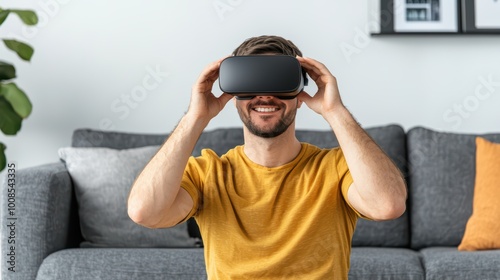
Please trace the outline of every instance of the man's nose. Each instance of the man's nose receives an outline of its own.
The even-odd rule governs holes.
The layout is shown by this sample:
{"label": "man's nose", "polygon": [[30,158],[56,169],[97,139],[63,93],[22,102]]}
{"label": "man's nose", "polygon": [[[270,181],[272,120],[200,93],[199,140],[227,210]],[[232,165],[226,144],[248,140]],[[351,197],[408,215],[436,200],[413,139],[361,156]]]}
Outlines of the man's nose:
{"label": "man's nose", "polygon": [[275,97],[274,96],[260,95],[258,96],[257,97],[257,98],[267,100],[267,99],[271,99]]}

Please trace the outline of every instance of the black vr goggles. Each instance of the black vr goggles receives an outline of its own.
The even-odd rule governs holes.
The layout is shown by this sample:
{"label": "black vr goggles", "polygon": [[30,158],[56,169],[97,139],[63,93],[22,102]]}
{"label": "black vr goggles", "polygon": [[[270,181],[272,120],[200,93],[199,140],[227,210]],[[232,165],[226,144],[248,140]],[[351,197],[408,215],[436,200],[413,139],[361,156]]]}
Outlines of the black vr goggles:
{"label": "black vr goggles", "polygon": [[221,62],[219,72],[219,86],[222,91],[234,95],[237,99],[244,100],[248,100],[260,95],[265,95],[274,96],[281,99],[293,99],[300,93],[308,82],[305,71],[295,57],[286,55],[252,55],[250,56],[234,56],[226,58]]}

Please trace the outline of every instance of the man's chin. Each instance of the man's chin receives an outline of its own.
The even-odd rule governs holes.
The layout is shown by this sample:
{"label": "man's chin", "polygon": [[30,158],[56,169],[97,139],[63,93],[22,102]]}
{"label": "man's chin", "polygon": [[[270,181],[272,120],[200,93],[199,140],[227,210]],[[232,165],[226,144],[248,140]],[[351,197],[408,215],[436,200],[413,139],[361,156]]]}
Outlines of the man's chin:
{"label": "man's chin", "polygon": [[252,124],[251,124],[246,125],[246,126],[250,133],[251,133],[256,136],[264,138],[273,138],[279,136],[285,132],[288,128],[290,126],[285,126],[282,124],[277,124],[272,127],[259,127],[258,125]]}
{"label": "man's chin", "polygon": [[274,131],[269,132],[259,131],[250,131],[252,134],[258,137],[269,139],[277,137],[281,135],[285,131],[280,132]]}

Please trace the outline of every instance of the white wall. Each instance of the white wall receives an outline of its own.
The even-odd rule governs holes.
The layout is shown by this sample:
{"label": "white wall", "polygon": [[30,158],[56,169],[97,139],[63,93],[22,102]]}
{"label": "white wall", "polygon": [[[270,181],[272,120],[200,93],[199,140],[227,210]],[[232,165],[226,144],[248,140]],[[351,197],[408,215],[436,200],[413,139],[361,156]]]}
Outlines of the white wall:
{"label": "white wall", "polygon": [[[72,130],[79,128],[87,128],[150,133],[166,133],[172,130],[188,106],[191,86],[203,68],[209,63],[228,54],[246,38],[264,34],[281,35],[295,42],[304,53],[325,63],[338,79],[344,102],[364,127],[397,123],[408,129],[417,125],[452,132],[500,132],[500,51],[500,36],[412,36],[366,37],[369,20],[366,1],[335,0],[302,1],[226,0],[178,1],[156,0],[145,1],[131,0],[48,0],[22,1],[2,0],[2,7],[24,7],[37,10],[41,20],[37,27],[25,29],[16,18],[9,18],[0,29],[0,37],[12,36],[30,43],[36,49],[31,63],[24,63],[0,45],[0,59],[15,63],[18,73],[17,84],[29,94],[34,106],[33,114],[23,123],[22,131],[15,137],[0,137],[7,146],[7,160],[16,162],[19,168],[57,161],[57,148],[70,145]],[[328,129],[327,122],[304,106],[298,114],[297,128]],[[242,126],[233,105],[229,103],[225,109],[207,128]],[[142,86],[144,80],[152,77],[149,69],[159,69],[160,75],[147,82],[155,82],[137,102],[126,104],[121,98],[129,97]],[[482,78],[496,81],[490,92],[480,87]],[[213,5],[224,5],[232,9],[219,14]],[[356,53],[346,54],[345,48],[355,49]],[[481,100],[474,95],[479,86],[481,96]],[[309,86],[306,90],[313,92],[315,86]],[[463,107],[460,115],[457,105]],[[216,85],[215,92],[221,93]]]}

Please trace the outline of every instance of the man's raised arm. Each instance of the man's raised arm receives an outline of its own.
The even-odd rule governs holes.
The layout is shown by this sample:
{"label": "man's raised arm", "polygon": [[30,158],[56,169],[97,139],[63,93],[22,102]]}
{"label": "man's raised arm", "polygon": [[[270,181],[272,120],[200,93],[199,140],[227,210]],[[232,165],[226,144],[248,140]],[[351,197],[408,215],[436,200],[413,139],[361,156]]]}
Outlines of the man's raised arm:
{"label": "man's raised arm", "polygon": [[160,228],[173,226],[186,217],[193,207],[193,201],[190,195],[180,187],[184,170],[199,137],[211,119],[218,114],[232,97],[231,95],[224,93],[219,97],[215,97],[212,92],[212,87],[218,76],[221,59],[212,63],[204,69],[192,89],[190,105],[187,113],[181,120],[168,139],[145,167],[136,179],[129,194],[128,203],[128,215],[135,222],[148,228]]}
{"label": "man's raised arm", "polygon": [[402,215],[406,208],[405,204],[407,195],[406,186],[403,176],[393,162],[359,125],[342,103],[338,88],[336,79],[322,63],[310,58],[297,57],[301,64],[318,86],[318,91],[313,97],[303,91],[299,96],[310,108],[324,117],[332,128],[340,144],[354,181],[348,191],[348,199],[351,205],[359,212],[365,216],[374,220],[385,220],[394,219]]}

